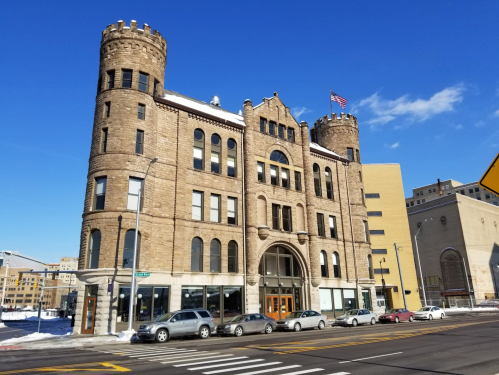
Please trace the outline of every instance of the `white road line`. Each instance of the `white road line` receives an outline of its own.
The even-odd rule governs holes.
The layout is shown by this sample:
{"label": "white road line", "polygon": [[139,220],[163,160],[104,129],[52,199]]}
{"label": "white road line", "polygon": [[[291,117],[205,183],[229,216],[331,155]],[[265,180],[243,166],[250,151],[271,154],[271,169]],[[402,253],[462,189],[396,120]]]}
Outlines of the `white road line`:
{"label": "white road line", "polygon": [[[204,358],[197,358],[193,359],[193,358],[188,359],[184,359],[172,361],[160,362],[163,364],[173,363],[178,362],[184,362],[196,360],[214,358],[212,357],[214,356],[210,355]],[[226,355],[221,355],[217,356],[218,358],[222,357],[233,356],[233,354],[228,354]],[[232,358],[228,360],[232,360],[234,358]],[[188,357],[192,357],[194,356],[190,356]],[[191,365],[190,363],[189,365]]]}
{"label": "white road line", "polygon": [[[310,369],[304,370],[288,373],[280,374],[283,375],[296,375],[308,373],[320,371],[325,370],[321,368],[313,368],[315,369]],[[252,372],[255,374],[260,373],[258,372]],[[249,373],[245,373],[246,375]]]}
{"label": "white road line", "polygon": [[238,365],[246,363],[259,362],[264,361],[264,359],[255,359],[251,360],[248,360],[235,362],[219,364],[214,364],[205,366],[190,368],[187,369],[191,371],[195,370],[199,370],[211,368],[222,367],[230,366],[234,365]]}
{"label": "white road line", "polygon": [[106,351],[102,351],[105,353],[138,353],[145,352],[164,351],[169,351],[174,352],[183,349],[166,349],[168,348],[163,349],[155,348],[147,349],[143,348],[145,349],[137,349],[133,350],[129,349],[120,350]]}
{"label": "white road line", "polygon": [[387,354],[375,356],[362,358],[358,359],[351,360],[339,362],[339,364],[353,362],[359,361],[376,358],[388,356],[404,353],[402,352],[397,352],[393,353]]}
{"label": "white road line", "polygon": [[138,357],[144,357],[162,355],[174,355],[182,353],[182,354],[186,354],[190,352],[197,352],[197,350],[184,350],[186,351],[170,352],[158,352],[144,353],[133,355],[126,355],[131,358]]}
{"label": "white road line", "polygon": [[249,368],[262,367],[266,366],[270,366],[278,364],[280,364],[283,362],[270,362],[268,363],[259,364],[255,365],[245,366],[234,368],[218,370],[206,372],[201,372],[206,375],[213,374],[214,374],[232,371],[241,370]]}
{"label": "white road line", "polygon": [[[254,375],[264,373],[279,371],[292,368],[303,367],[300,365],[290,365],[292,366],[287,366],[274,368],[256,371],[239,374],[236,375]],[[285,375],[287,374],[283,374],[281,375]]]}
{"label": "white road line", "polygon": [[[219,354],[220,352],[199,351],[194,354],[195,353],[188,353],[188,355],[187,356],[183,355],[165,355],[160,358],[150,359],[147,360],[151,361],[157,361],[171,359],[188,357],[187,358],[195,357],[204,356],[208,355],[208,353],[215,354]],[[198,360],[203,358],[199,358],[196,360]]]}
{"label": "white road line", "polygon": [[[346,372],[336,372],[338,373],[328,374],[329,375],[350,375],[350,373]],[[285,375],[289,375],[287,374],[282,374]]]}
{"label": "white road line", "polygon": [[[227,358],[229,359],[215,360],[205,361],[201,362],[184,364],[175,365],[172,367],[180,367],[197,365],[202,364],[213,363],[225,361],[230,361],[234,360],[250,358],[246,356],[241,356],[243,357]],[[228,355],[231,356],[232,356],[232,354]]]}

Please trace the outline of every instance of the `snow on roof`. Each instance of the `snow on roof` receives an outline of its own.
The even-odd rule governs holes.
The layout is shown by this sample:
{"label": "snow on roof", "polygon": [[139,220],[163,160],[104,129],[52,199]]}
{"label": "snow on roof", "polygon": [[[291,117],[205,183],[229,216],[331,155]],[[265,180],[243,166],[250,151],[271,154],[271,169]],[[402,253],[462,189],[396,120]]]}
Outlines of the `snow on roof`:
{"label": "snow on roof", "polygon": [[321,146],[316,143],[312,142],[310,142],[310,149],[313,150],[320,152],[324,154],[330,155],[338,158],[345,159],[344,157],[333,152]]}
{"label": "snow on roof", "polygon": [[242,126],[246,126],[244,122],[244,117],[235,113],[228,111],[217,106],[212,105],[180,94],[170,90],[164,90],[163,100],[164,99],[192,109],[218,118],[222,120],[228,121]]}

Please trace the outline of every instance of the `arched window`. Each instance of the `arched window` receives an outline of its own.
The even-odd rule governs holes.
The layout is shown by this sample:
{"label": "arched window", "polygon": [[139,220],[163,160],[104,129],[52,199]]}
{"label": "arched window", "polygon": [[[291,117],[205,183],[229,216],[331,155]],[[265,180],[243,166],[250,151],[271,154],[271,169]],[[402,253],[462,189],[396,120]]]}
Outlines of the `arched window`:
{"label": "arched window", "polygon": [[372,261],[372,256],[370,255],[368,255],[368,269],[369,277],[370,279],[374,279],[374,275]]}
{"label": "arched window", "polygon": [[234,241],[230,241],[228,245],[228,272],[231,273],[237,273],[238,271],[238,246],[236,242]]}
{"label": "arched window", "polygon": [[[135,229],[131,229],[126,232],[125,237],[123,256],[123,268],[133,268],[133,261],[135,237]],[[141,235],[139,231],[137,238],[137,259],[140,259],[140,251]],[[136,267],[138,267],[138,263],[137,261]]]}
{"label": "arched window", "polygon": [[341,277],[341,272],[339,255],[337,252],[333,252],[333,267],[334,277],[339,278]]}
{"label": "arched window", "polygon": [[325,251],[322,250],[320,253],[320,257],[321,275],[323,277],[328,277],[327,262],[327,255],[326,255]]}
{"label": "arched window", "polygon": [[221,138],[216,134],[212,134],[211,139],[211,172],[215,173],[220,174],[220,166],[221,144]]}
{"label": "arched window", "polygon": [[313,167],[314,184],[315,192],[316,196],[321,197],[322,195],[321,190],[320,171],[320,166],[319,168],[318,164],[314,164]]}
{"label": "arched window", "polygon": [[325,172],[326,186],[327,194],[327,198],[330,199],[334,199],[333,187],[332,178],[332,173],[329,167],[326,167]]}
{"label": "arched window", "polygon": [[198,237],[194,237],[191,243],[191,272],[202,272],[203,268],[203,241]]}
{"label": "arched window", "polygon": [[237,145],[234,139],[229,139],[227,142],[227,173],[229,177],[237,177]]}
{"label": "arched window", "polygon": [[217,239],[213,239],[211,242],[210,247],[210,272],[220,272],[221,247],[220,243]]}
{"label": "arched window", "polygon": [[98,229],[91,232],[90,237],[89,248],[88,255],[87,268],[92,269],[97,269],[99,265],[99,261],[101,241],[101,233]]}
{"label": "arched window", "polygon": [[466,289],[466,284],[462,260],[461,256],[456,250],[452,249],[446,249],[442,254],[440,260],[444,286],[445,290],[456,289]]}
{"label": "arched window", "polygon": [[193,167],[196,169],[200,170],[204,170],[204,132],[200,129],[196,129],[194,132],[194,163]]}
{"label": "arched window", "polygon": [[288,165],[289,163],[287,157],[281,152],[276,150],[271,153],[270,158],[271,161],[274,161],[279,163]]}

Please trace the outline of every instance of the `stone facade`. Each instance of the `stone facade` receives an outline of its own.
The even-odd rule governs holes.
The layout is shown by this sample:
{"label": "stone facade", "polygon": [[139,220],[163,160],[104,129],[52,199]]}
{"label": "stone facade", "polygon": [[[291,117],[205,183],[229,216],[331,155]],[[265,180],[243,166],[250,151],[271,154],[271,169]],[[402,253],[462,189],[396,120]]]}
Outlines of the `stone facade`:
{"label": "stone facade", "polygon": [[[312,129],[314,143],[310,142],[309,126],[303,122],[298,124],[277,94],[255,106],[249,99],[244,102],[242,115],[163,89],[167,47],[165,39],[156,31],[151,35],[149,25],[139,30],[135,21],[128,27],[121,21],[106,28],[102,36],[99,81],[82,226],[78,278],[78,301],[75,332],[99,334],[117,330],[117,323],[126,318],[122,302],[127,298],[124,287],[130,286],[131,273],[126,246],[127,232],[135,230],[136,212],[132,178],[141,179],[140,242],[137,259],[137,270],[150,274],[138,279],[138,288],[152,287],[151,302],[137,301],[137,310],[148,317],[160,311],[181,309],[195,293],[185,291],[188,286],[203,287],[203,308],[211,308],[222,319],[227,313],[231,293],[242,294],[241,312],[265,312],[279,315],[296,308],[327,309],[320,296],[327,294],[324,290],[347,290],[356,296],[354,303],[362,307],[362,298],[374,298],[374,280],[369,277],[367,262],[370,246],[365,232],[367,219],[363,195],[357,121],[355,117],[344,115],[321,118]],[[156,304],[159,288],[168,288],[168,306]],[[208,290],[214,286],[219,287],[221,306],[209,302],[214,293]],[[323,214],[324,230],[320,233],[317,214]],[[268,303],[278,297],[277,310]],[[347,148],[354,149],[354,157],[349,160]],[[335,218],[334,228],[329,227],[329,217]],[[354,307],[349,299],[350,306],[337,306],[337,310]],[[259,165],[265,178],[259,182]],[[132,71],[131,83],[128,78],[126,71]],[[96,306],[95,313],[87,313]]]}

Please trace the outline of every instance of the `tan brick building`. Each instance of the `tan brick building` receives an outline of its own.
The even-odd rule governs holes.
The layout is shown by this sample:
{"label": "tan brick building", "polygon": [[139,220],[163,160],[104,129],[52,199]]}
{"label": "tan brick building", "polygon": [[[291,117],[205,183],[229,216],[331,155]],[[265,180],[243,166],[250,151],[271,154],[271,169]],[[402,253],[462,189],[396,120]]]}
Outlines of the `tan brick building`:
{"label": "tan brick building", "polygon": [[134,20],[128,28],[120,21],[104,29],[101,43],[98,88],[82,226],[78,278],[78,302],[75,332],[100,334],[125,329],[128,318],[137,200],[141,189],[140,222],[138,240],[137,270],[146,273],[138,281],[136,320],[148,320],[165,312],[183,308],[207,308],[217,321],[244,312],[260,312],[278,318],[295,309],[312,308],[333,316],[355,307],[372,307],[375,282],[368,268],[370,249],[362,180],[357,119],[350,115],[325,117],[316,122],[311,131],[305,122],[298,124],[277,93],[255,106],[249,99],[244,102],[242,115],[221,109],[216,97],[210,104],[163,89],[167,47],[165,39],[147,25],[139,30]]}

